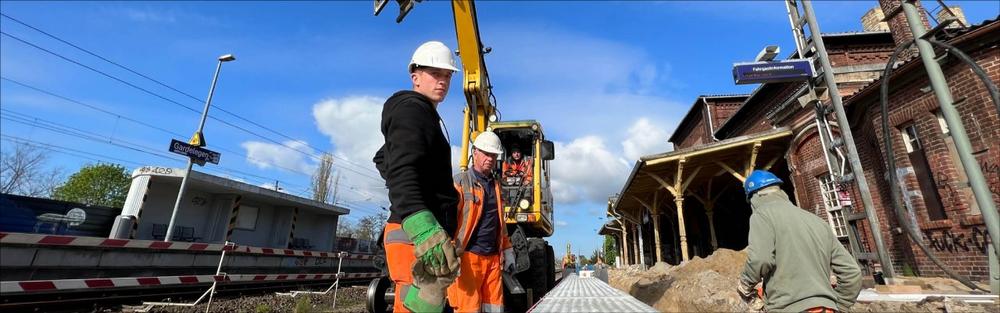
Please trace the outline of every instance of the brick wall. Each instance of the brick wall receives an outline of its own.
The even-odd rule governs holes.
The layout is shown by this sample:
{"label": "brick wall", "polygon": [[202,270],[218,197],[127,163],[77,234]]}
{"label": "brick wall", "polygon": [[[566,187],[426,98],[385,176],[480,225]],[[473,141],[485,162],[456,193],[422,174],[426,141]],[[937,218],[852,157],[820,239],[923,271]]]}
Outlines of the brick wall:
{"label": "brick wall", "polygon": [[[900,45],[913,40],[913,36],[910,30],[904,13],[900,10],[897,14],[892,17],[888,22],[888,26],[896,46]],[[888,15],[901,5],[901,0],[879,0],[880,7],[884,13]],[[923,25],[930,30],[930,26],[925,11],[919,1],[914,1],[915,4],[918,9]],[[915,49],[911,48],[911,53],[915,53]],[[908,56],[908,54],[904,52],[904,56]]]}
{"label": "brick wall", "polygon": [[681,141],[675,145],[675,149],[682,149],[712,142],[711,137],[707,130],[708,127],[704,115],[704,105],[700,101],[695,104],[697,108],[692,116],[693,123],[689,124],[691,128],[675,130],[684,134]]}
{"label": "brick wall", "polygon": [[716,129],[731,117],[739,108],[743,103],[744,98],[737,98],[740,100],[718,101],[710,101],[713,121],[712,122]]}
{"label": "brick wall", "polygon": [[[946,220],[933,221],[929,219],[922,195],[911,193],[920,190],[917,180],[912,174],[900,177],[904,189],[911,191],[905,202],[917,224],[917,229],[934,254],[959,274],[981,281],[987,280],[988,268],[985,244],[989,241],[982,218],[972,197],[950,136],[945,134],[936,115],[939,107],[922,67],[902,77],[893,76],[890,98],[890,132],[897,168],[905,174],[912,165],[905,149],[900,131],[904,125],[915,125],[939,195],[947,216]],[[1000,146],[1000,117],[979,80],[967,67],[955,60],[942,65],[955,99],[965,99],[957,108],[967,130],[975,156],[987,179],[996,203],[1000,203]],[[892,211],[891,201],[885,192],[890,188],[884,178],[866,173],[873,185],[872,193],[883,195],[876,205],[888,245],[893,248],[898,271],[906,264],[923,276],[941,276],[945,275],[920,250],[901,234],[889,235],[888,231],[900,226]],[[859,154],[867,157],[862,160],[866,168],[879,168],[884,162],[885,148],[882,142],[881,115],[876,96],[851,102],[869,104],[860,134],[870,133],[868,145],[859,145]],[[994,81],[1000,81],[1000,51],[995,41],[974,51],[966,50],[987,72]]]}

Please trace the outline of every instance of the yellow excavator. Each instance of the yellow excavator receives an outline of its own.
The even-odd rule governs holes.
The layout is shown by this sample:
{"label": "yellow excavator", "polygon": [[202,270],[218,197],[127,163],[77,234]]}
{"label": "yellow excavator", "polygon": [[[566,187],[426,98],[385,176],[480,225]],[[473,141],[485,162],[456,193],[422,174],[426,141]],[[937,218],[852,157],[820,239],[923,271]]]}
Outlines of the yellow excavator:
{"label": "yellow excavator", "polygon": [[[512,181],[500,174],[501,190],[508,233],[514,247],[516,259],[513,273],[504,272],[505,306],[509,312],[524,312],[555,285],[555,263],[553,249],[545,239],[554,233],[553,204],[549,173],[549,161],[554,160],[554,144],[546,140],[540,122],[533,120],[501,121],[484,58],[492,49],[484,46],[480,39],[475,3],[470,0],[453,0],[452,5],[459,55],[462,63],[463,89],[467,103],[464,113],[460,166],[461,171],[468,170],[471,142],[480,132],[491,131],[497,134],[508,153],[515,146],[520,147],[524,156],[532,159],[531,182],[523,184],[516,180]],[[368,290],[368,312],[383,312],[391,310],[393,285],[387,276],[372,281]],[[400,10],[395,22],[400,23],[419,0],[396,0]],[[375,16],[379,14],[391,0],[374,0]],[[502,165],[511,154],[506,153],[497,161]]]}

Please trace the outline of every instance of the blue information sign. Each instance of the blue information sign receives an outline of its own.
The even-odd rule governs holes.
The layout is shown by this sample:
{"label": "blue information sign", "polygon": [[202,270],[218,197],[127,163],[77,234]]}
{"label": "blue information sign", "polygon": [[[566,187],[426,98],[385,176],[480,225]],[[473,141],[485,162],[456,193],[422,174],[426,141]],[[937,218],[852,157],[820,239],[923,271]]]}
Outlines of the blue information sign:
{"label": "blue information sign", "polygon": [[736,84],[750,84],[780,82],[797,81],[802,81],[812,78],[814,74],[814,69],[812,59],[796,59],[790,60],[770,62],[736,63],[733,67],[733,75]]}
{"label": "blue information sign", "polygon": [[198,147],[178,140],[172,139],[169,149],[170,152],[186,156],[190,158],[199,165],[203,165],[207,162],[215,164],[219,164],[221,154],[217,152]]}

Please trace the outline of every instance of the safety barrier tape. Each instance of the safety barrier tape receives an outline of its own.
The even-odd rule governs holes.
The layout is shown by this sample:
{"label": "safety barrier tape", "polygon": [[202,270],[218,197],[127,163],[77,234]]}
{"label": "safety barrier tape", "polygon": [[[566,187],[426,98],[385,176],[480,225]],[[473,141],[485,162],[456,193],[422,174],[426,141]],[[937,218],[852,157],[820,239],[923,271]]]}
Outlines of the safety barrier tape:
{"label": "safety barrier tape", "polygon": [[[307,257],[330,258],[338,258],[342,252],[331,252],[269,248],[235,245],[228,246],[221,244],[217,244],[182,242],[171,242],[144,240],[112,239],[96,237],[49,235],[40,234],[0,232],[0,244],[40,245],[90,247],[115,248],[155,249],[168,250],[201,251],[209,252],[226,250],[233,253]],[[374,259],[376,255],[366,254],[356,254],[344,253],[343,259],[364,260]]]}
{"label": "safety barrier tape", "polygon": [[[198,275],[176,276],[103,278],[18,281],[8,281],[0,282],[0,294],[14,293],[107,288],[137,287],[188,284],[213,283],[213,281],[222,282],[276,281],[305,280],[320,280],[333,279],[337,277],[337,273],[326,273],[322,274],[244,274],[222,275]],[[379,277],[381,273],[341,273],[341,279],[358,279]]]}

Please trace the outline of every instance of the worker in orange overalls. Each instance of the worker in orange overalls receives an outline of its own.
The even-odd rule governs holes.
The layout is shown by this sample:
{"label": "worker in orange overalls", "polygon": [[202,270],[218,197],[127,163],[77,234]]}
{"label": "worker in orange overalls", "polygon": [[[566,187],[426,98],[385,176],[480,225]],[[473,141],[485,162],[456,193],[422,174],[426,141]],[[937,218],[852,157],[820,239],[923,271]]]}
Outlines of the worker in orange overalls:
{"label": "worker in orange overalls", "polygon": [[473,144],[473,164],[471,169],[454,177],[455,185],[459,192],[459,204],[458,208],[459,228],[455,234],[455,245],[462,253],[460,259],[460,273],[455,283],[448,288],[448,300],[455,312],[504,312],[502,276],[501,271],[506,270],[511,273],[515,260],[512,245],[507,235],[499,184],[494,178],[494,169],[498,156],[503,153],[500,141],[495,133],[487,131],[478,135]]}
{"label": "worker in orange overalls", "polygon": [[511,148],[511,159],[503,163],[502,175],[504,179],[515,178],[520,178],[519,186],[530,185],[532,180],[533,166],[532,157],[524,157],[518,145],[513,145]]}
{"label": "worker in orange overalls", "polygon": [[413,90],[399,91],[386,100],[382,112],[381,129],[385,142],[373,159],[381,175],[385,179],[391,206],[383,237],[389,274],[395,285],[394,312],[441,312],[445,306],[446,290],[454,281],[458,273],[459,254],[450,236],[458,226],[455,211],[459,197],[455,190],[452,176],[450,145],[440,127],[437,108],[447,94],[453,72],[458,71],[451,49],[437,41],[428,41],[416,49],[409,65],[410,78],[413,84]]}

